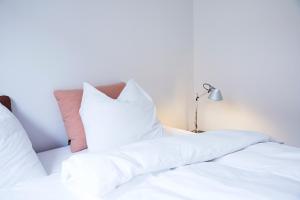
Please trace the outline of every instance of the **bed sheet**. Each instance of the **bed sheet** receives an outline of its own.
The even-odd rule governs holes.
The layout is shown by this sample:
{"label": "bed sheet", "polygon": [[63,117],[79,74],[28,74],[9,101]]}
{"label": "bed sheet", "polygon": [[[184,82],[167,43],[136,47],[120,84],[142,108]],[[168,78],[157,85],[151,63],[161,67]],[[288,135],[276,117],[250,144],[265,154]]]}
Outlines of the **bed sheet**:
{"label": "bed sheet", "polygon": [[8,189],[0,189],[0,199],[3,200],[77,200],[76,196],[75,196],[65,188],[61,181],[59,173],[55,173],[48,176],[46,176],[42,178],[33,180],[29,182],[24,182],[19,184],[12,188]]}
{"label": "bed sheet", "polygon": [[85,153],[87,152],[87,150],[83,150],[79,152],[73,153],[70,151],[70,147],[69,146],[65,146],[65,147],[56,148],[54,149],[38,153],[37,155],[45,169],[48,174],[59,173],[61,170],[61,165],[63,161],[67,159],[74,154]]}

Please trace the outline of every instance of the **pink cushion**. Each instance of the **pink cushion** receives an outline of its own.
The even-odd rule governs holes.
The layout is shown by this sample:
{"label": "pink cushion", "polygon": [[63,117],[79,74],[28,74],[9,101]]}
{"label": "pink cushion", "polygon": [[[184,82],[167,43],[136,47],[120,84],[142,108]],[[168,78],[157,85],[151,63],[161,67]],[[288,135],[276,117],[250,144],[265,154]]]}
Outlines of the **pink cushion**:
{"label": "pink cushion", "polygon": [[[54,95],[58,103],[64,123],[68,137],[70,141],[71,152],[76,152],[87,148],[86,140],[85,135],[84,128],[80,117],[79,112],[83,91],[80,89],[76,89],[74,90],[58,90],[54,91]],[[126,83],[117,83],[117,84],[101,86],[96,87],[96,88],[110,97],[116,99],[119,95],[123,89]]]}

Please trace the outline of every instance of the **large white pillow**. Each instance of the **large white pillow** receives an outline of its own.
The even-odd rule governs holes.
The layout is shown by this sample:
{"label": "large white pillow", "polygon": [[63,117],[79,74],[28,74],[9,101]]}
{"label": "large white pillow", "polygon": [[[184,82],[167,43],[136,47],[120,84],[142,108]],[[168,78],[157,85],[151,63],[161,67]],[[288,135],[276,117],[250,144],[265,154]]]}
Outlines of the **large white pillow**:
{"label": "large white pillow", "polygon": [[120,95],[117,99],[112,99],[103,93],[87,83],[84,83],[84,89],[82,101],[81,103],[80,114],[85,130],[88,149],[92,152],[96,152],[113,149],[122,145],[144,139],[149,139],[162,136],[163,134],[163,128],[161,124],[157,119],[155,106],[152,100],[141,87],[139,87],[135,81],[129,80]]}
{"label": "large white pillow", "polygon": [[19,182],[28,180],[46,175],[46,173],[37,157],[37,156],[32,147],[32,145],[24,129],[20,123],[17,119],[7,108],[0,104],[0,188],[4,188],[9,187]]}

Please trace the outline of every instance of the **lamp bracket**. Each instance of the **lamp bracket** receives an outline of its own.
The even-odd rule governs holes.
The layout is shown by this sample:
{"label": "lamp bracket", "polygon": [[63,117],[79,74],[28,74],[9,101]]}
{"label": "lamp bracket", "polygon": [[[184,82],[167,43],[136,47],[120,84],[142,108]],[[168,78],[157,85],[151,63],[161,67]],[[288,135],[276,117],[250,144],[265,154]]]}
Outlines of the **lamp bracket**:
{"label": "lamp bracket", "polygon": [[200,98],[206,95],[207,95],[208,92],[205,92],[199,95],[200,94],[196,93],[196,99],[195,97],[196,102],[199,101]]}
{"label": "lamp bracket", "polygon": [[204,83],[203,86],[204,89],[208,91],[206,92],[209,93],[211,92],[211,90],[215,89],[213,86],[208,83]]}

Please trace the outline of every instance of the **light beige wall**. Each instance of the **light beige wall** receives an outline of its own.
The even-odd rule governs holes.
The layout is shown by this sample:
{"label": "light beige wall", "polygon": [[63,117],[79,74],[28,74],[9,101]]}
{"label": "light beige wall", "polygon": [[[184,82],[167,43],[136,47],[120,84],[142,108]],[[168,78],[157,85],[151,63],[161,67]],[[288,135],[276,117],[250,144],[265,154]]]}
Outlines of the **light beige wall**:
{"label": "light beige wall", "polygon": [[300,17],[300,0],[294,0],[194,0],[194,83],[196,91],[201,91],[201,83],[209,82],[223,90],[225,101],[216,104],[203,99],[200,105],[199,123],[201,128],[205,130],[214,129],[246,129],[264,132],[289,144],[300,146]]}

